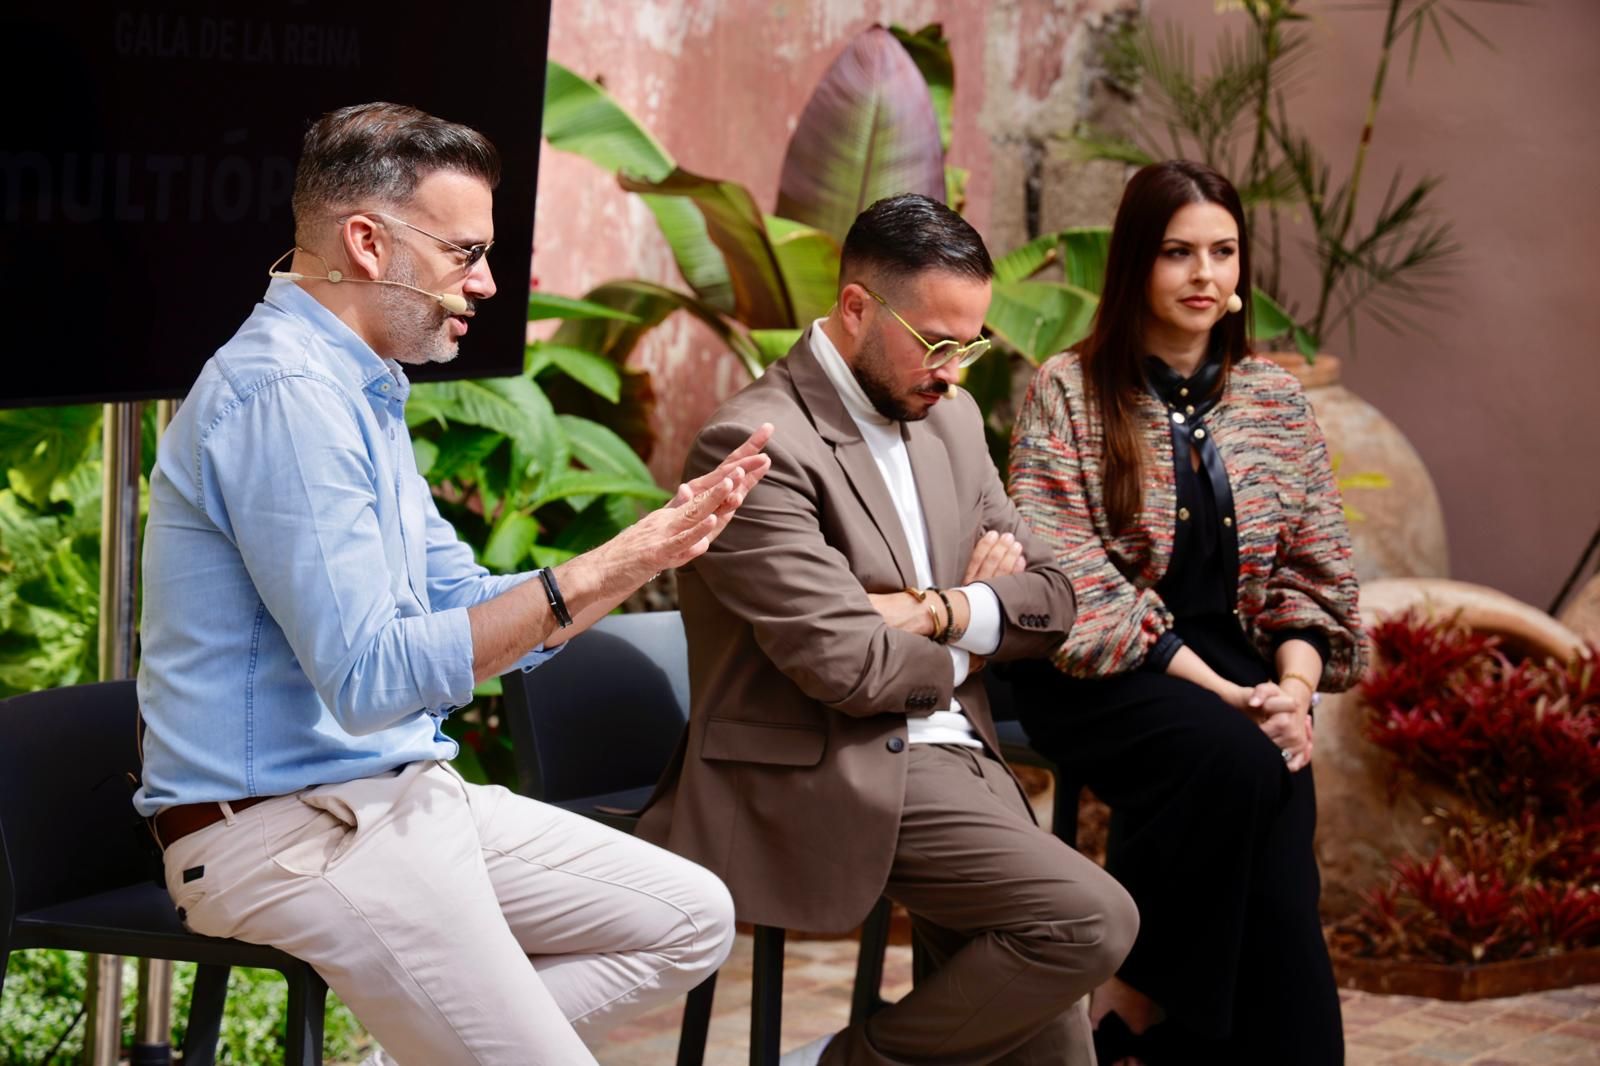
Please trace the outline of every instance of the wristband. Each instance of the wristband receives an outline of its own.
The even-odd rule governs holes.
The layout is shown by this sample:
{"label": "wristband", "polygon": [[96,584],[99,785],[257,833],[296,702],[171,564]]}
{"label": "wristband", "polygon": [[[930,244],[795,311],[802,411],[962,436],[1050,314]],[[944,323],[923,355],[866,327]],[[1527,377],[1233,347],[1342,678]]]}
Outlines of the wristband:
{"label": "wristband", "polygon": [[950,640],[954,626],[954,620],[953,609],[949,599],[943,590],[936,587],[932,591],[936,593],[943,603],[946,614],[946,622],[942,632],[934,638],[937,643],[946,644]]}
{"label": "wristband", "polygon": [[574,623],[560,591],[551,567],[545,567],[538,571],[546,592],[549,605],[560,628],[566,628]]}

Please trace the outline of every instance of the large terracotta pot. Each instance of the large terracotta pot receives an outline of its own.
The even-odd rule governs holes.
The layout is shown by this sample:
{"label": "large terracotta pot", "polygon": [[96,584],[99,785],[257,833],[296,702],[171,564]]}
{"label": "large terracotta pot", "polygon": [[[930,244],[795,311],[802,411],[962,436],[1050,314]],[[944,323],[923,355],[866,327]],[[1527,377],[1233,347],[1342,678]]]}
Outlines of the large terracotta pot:
{"label": "large terracotta pot", "polygon": [[1341,385],[1341,361],[1336,355],[1318,355],[1313,363],[1298,353],[1267,353],[1267,357],[1292,372],[1303,384],[1326,439],[1339,479],[1374,473],[1385,475],[1392,484],[1386,488],[1343,487],[1358,574],[1361,582],[1390,577],[1418,577],[1441,578],[1448,576],[1448,551],[1442,510],[1434,484],[1418,454],[1396,426],[1377,409]]}
{"label": "large terracotta pot", "polygon": [[1585,640],[1600,645],[1600,575],[1596,575],[1578,590],[1558,616],[1559,620]]}
{"label": "large terracotta pot", "polygon": [[[1360,895],[1383,878],[1392,859],[1409,851],[1430,854],[1441,841],[1429,809],[1454,806],[1458,799],[1445,789],[1408,790],[1390,798],[1394,767],[1393,757],[1361,737],[1366,708],[1355,690],[1324,697],[1316,717],[1315,771],[1318,812],[1316,851],[1323,878],[1323,914],[1331,918],[1346,916],[1359,905]],[[1500,636],[1510,648],[1526,654],[1567,659],[1585,647],[1577,635],[1539,610],[1492,589],[1463,582],[1435,579],[1380,579],[1361,585],[1361,616],[1368,628],[1380,619],[1415,607],[1445,616],[1459,612],[1463,622],[1476,631]]]}

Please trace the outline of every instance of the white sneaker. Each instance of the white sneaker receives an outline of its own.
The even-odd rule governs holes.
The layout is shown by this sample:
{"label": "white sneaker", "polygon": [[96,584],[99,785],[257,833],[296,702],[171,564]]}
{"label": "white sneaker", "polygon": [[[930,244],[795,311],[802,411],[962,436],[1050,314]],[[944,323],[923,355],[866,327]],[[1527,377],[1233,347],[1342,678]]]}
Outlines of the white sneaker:
{"label": "white sneaker", "polygon": [[825,1050],[836,1034],[830,1034],[817,1039],[803,1046],[785,1053],[780,1057],[779,1066],[817,1066]]}

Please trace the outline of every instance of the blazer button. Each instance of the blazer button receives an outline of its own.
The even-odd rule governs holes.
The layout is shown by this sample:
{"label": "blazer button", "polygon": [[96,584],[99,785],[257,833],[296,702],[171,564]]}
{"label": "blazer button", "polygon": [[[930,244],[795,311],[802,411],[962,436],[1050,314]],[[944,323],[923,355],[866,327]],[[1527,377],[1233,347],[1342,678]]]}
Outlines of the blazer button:
{"label": "blazer button", "polygon": [[886,743],[886,748],[893,753],[899,753],[903,751],[905,747],[905,741],[900,736],[895,736],[888,739]]}

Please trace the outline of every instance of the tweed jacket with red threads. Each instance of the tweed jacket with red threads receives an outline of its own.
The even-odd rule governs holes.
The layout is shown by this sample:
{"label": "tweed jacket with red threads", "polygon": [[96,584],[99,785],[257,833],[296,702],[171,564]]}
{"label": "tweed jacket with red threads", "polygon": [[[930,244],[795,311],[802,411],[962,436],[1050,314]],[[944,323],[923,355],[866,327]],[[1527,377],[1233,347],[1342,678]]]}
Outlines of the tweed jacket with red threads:
{"label": "tweed jacket with red threads", "polygon": [[[1011,452],[1010,496],[1036,536],[1052,546],[1058,563],[1071,579],[1079,613],[1068,637],[1052,658],[1056,666],[1072,676],[1093,677],[1135,670],[1174,619],[1155,590],[1171,560],[1178,514],[1172,440],[1163,403],[1143,393],[1136,414],[1144,439],[1143,510],[1130,529],[1111,535],[1103,498],[1104,434],[1091,410],[1078,357],[1069,351],[1048,361],[1037,372],[1015,424]],[[1357,584],[1347,526],[1322,434],[1297,379],[1274,363],[1252,355],[1234,366],[1222,397],[1204,420],[1229,475],[1238,545],[1237,615],[1250,642],[1272,662],[1276,633],[1313,628],[1327,638],[1330,654],[1320,685],[1326,691],[1342,691],[1360,679],[1363,653]]]}

